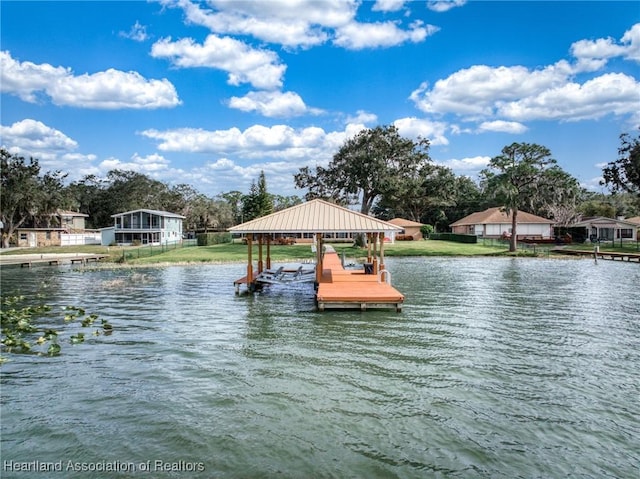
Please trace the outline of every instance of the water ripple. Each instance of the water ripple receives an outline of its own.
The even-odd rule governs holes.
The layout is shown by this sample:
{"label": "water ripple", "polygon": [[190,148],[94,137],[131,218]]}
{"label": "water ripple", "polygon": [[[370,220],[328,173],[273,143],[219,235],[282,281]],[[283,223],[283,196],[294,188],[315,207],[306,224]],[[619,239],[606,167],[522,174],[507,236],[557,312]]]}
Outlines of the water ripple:
{"label": "water ripple", "polygon": [[[467,259],[391,258],[387,261],[396,287],[406,294],[405,311],[315,312],[312,287],[270,288],[252,296],[234,296],[232,281],[243,274],[243,266],[226,265],[84,272],[75,269],[37,268],[2,275],[2,294],[42,295],[42,301],[59,308],[69,304],[82,307],[115,325],[112,336],[98,336],[78,345],[65,344],[60,357],[13,356],[2,368],[2,460],[25,461],[203,461],[207,470],[199,476],[158,472],[153,477],[267,477],[308,478],[413,477],[490,478],[575,477],[636,478],[640,461],[636,438],[640,437],[637,370],[640,365],[640,268],[632,263],[496,258]],[[42,323],[67,331],[74,327],[53,316]],[[123,471],[111,477],[140,477]],[[69,477],[105,477],[96,473]]]}

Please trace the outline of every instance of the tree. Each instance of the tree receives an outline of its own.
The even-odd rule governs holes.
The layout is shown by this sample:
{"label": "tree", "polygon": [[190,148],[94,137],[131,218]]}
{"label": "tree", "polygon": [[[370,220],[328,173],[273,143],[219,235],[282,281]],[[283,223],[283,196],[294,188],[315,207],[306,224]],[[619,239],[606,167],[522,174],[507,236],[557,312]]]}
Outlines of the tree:
{"label": "tree", "polygon": [[396,217],[401,217],[419,222],[435,223],[431,219],[441,216],[444,208],[455,204],[456,184],[456,177],[452,170],[445,167],[428,164],[423,166],[415,177],[408,177],[398,184],[398,188],[383,194],[380,200],[374,209],[378,217],[389,219]]}
{"label": "tree", "polygon": [[509,146],[504,147],[501,155],[492,158],[487,169],[482,170],[481,175],[484,181],[485,190],[501,204],[507,213],[512,215],[512,227],[509,251],[515,252],[517,248],[517,215],[520,210],[526,208],[532,211],[535,205],[541,206],[554,204],[559,199],[558,192],[567,186],[562,183],[570,178],[556,164],[556,160],[551,158],[551,152],[545,147],[536,144],[520,143],[514,143]]}
{"label": "tree", "polygon": [[640,195],[640,136],[634,139],[630,138],[629,134],[625,133],[620,135],[621,145],[618,151],[618,159],[607,164],[603,169],[603,180],[602,184],[612,188],[614,192],[625,191]]}
{"label": "tree", "polygon": [[257,185],[255,181],[252,183],[249,194],[244,196],[242,200],[242,210],[243,222],[249,221],[256,218],[267,215],[273,212],[273,201],[271,195],[267,192],[266,178],[263,170],[261,172]]}
{"label": "tree", "polygon": [[40,182],[39,176],[40,167],[37,159],[31,158],[28,163],[23,157],[11,154],[6,149],[0,149],[1,188],[0,192],[1,218],[3,225],[2,243],[4,247],[8,247],[10,238],[14,235],[17,229],[34,217],[37,211]]}
{"label": "tree", "polygon": [[377,199],[384,195],[392,196],[405,188],[419,176],[421,170],[430,160],[427,152],[429,145],[428,140],[413,141],[400,136],[396,127],[392,125],[363,130],[354,137],[347,140],[333,158],[327,167],[316,167],[315,172],[307,167],[301,168],[294,178],[296,188],[307,189],[306,199],[319,198],[331,199],[342,204],[349,204],[360,201],[362,213],[368,214]]}

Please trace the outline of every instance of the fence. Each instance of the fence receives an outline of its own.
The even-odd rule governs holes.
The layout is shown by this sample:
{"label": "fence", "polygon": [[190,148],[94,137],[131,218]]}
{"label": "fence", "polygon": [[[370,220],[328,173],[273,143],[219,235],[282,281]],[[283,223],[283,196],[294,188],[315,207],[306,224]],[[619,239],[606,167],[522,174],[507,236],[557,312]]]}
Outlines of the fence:
{"label": "fence", "polygon": [[100,245],[102,240],[101,233],[84,233],[70,234],[62,233],[60,236],[61,242],[61,246],[91,245]]}
{"label": "fence", "polygon": [[187,239],[180,242],[170,243],[158,245],[152,245],[140,247],[130,250],[123,250],[121,260],[121,262],[125,262],[128,260],[150,257],[164,253],[171,250],[181,249],[187,247],[197,246],[197,239]]}

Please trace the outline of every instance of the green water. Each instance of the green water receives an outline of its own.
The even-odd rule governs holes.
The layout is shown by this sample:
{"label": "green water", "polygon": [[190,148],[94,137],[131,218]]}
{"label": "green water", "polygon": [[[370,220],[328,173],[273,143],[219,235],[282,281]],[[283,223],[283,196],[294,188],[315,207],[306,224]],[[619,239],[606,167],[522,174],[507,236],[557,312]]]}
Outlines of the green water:
{"label": "green water", "polygon": [[[388,262],[394,285],[407,296],[403,311],[315,312],[311,285],[285,289],[277,286],[255,296],[235,297],[232,281],[245,273],[242,264],[83,272],[78,268],[3,269],[1,279],[2,295],[40,293],[47,304],[81,306],[113,324],[113,335],[90,336],[83,344],[64,344],[59,358],[13,355],[1,368],[1,477],[190,478],[640,478],[640,267],[636,264],[581,260],[390,258]],[[15,470],[33,462],[62,471],[36,472]],[[50,321],[61,330],[72,327],[60,318]]]}

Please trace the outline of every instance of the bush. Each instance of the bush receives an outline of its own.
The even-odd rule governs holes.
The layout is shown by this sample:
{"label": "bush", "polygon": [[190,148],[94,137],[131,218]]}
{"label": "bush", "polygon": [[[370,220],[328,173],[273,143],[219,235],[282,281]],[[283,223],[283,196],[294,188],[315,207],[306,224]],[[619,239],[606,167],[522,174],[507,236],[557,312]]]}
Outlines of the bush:
{"label": "bush", "polygon": [[435,231],[433,226],[429,224],[424,224],[420,229],[421,232],[423,236],[423,238],[429,238],[434,232]]}
{"label": "bush", "polygon": [[478,239],[476,235],[458,234],[452,233],[432,233],[429,238],[432,240],[440,240],[456,242],[473,244],[477,243]]}
{"label": "bush", "polygon": [[414,239],[414,237],[410,235],[396,235],[395,239],[398,241],[413,241]]}
{"label": "bush", "polygon": [[232,238],[231,233],[227,232],[220,232],[216,233],[202,233],[197,235],[197,246],[206,246],[218,244],[228,243],[232,243]]}

